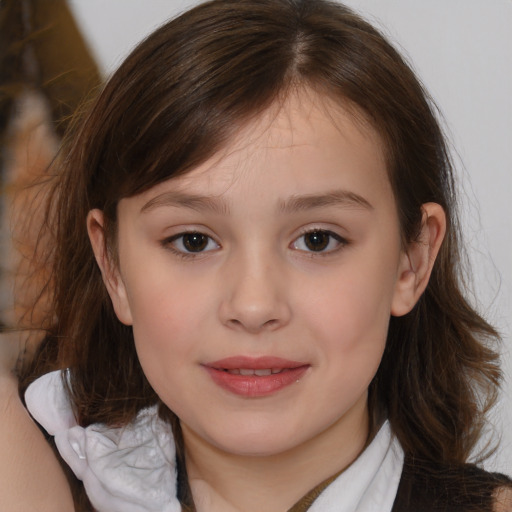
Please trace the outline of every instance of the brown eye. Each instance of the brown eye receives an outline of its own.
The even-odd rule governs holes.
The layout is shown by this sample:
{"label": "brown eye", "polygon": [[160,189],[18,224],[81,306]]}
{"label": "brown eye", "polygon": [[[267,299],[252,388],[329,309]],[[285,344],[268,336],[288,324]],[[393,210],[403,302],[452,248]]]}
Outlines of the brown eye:
{"label": "brown eye", "polygon": [[304,242],[308,249],[312,251],[322,251],[326,249],[329,243],[331,237],[330,234],[324,231],[313,231],[304,235]]}
{"label": "brown eye", "polygon": [[201,252],[207,247],[209,238],[205,235],[200,233],[189,233],[183,235],[183,245],[186,250],[190,252]]}
{"label": "brown eye", "polygon": [[218,249],[219,245],[209,236],[203,233],[197,232],[186,232],[184,233],[180,233],[170,238],[163,241],[163,245],[173,249],[173,251],[182,255],[191,255],[210,251]]}
{"label": "brown eye", "polygon": [[294,249],[306,252],[327,253],[333,252],[341,246],[345,246],[348,242],[337,234],[327,230],[316,229],[305,233],[294,241],[291,246]]}

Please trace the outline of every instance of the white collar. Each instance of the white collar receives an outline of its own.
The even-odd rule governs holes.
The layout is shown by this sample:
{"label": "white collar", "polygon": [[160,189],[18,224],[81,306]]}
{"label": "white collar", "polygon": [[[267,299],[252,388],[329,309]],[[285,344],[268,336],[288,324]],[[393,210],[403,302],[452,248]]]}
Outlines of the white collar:
{"label": "white collar", "polygon": [[[177,486],[177,473],[175,459],[175,446],[170,426],[158,417],[156,406],[141,410],[133,422],[121,428],[108,427],[101,424],[94,424],[84,428],[77,425],[62,380],[63,372],[57,371],[44,375],[29,386],[25,395],[26,404],[33,417],[54,437],[58,451],[78,478],[83,481],[89,499],[98,512],[181,512],[181,507],[176,496]],[[403,451],[386,421],[370,444],[352,465],[343,472],[323,491],[310,508],[308,512],[390,512],[396,495],[403,465]]]}
{"label": "white collar", "polygon": [[396,437],[392,434],[389,422],[385,421],[373,440],[355,461],[332,482],[318,497],[309,508],[309,512],[391,512],[401,477],[403,467],[404,453]]}

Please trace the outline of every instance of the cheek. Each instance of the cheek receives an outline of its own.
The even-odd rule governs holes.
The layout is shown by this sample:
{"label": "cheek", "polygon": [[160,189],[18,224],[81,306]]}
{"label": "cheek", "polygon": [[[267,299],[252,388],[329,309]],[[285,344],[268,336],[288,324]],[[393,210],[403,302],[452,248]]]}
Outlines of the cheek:
{"label": "cheek", "polygon": [[306,323],[311,338],[316,340],[320,348],[319,359],[330,368],[332,379],[338,379],[340,386],[353,386],[355,390],[361,390],[368,385],[378,368],[386,343],[394,286],[393,267],[389,265],[384,273],[379,262],[363,262],[360,266],[351,266],[350,272],[342,272],[327,279],[318,288],[309,287],[309,294],[303,293],[309,300],[303,307],[303,316],[308,319]]}
{"label": "cheek", "polygon": [[[207,291],[212,289],[207,279],[201,278],[194,273],[175,264],[165,252],[154,255],[154,251],[141,252],[140,256],[127,264],[127,296],[133,318],[134,334],[144,338],[150,336],[155,339],[162,338],[168,342],[180,339],[193,328],[197,328],[198,321],[203,318],[209,297]],[[151,265],[143,265],[142,261],[151,261]]]}
{"label": "cheek", "polygon": [[190,343],[190,333],[197,325],[201,318],[200,305],[186,293],[180,294],[166,292],[162,294],[141,295],[136,301],[132,301],[133,326],[134,336],[137,344],[165,351],[182,352]]}
{"label": "cheek", "polygon": [[200,399],[195,392],[195,387],[191,385],[189,372],[191,367],[197,359],[197,337],[193,336],[198,320],[198,308],[192,307],[190,294],[164,293],[145,298],[149,300],[139,300],[135,306],[133,329],[136,350],[140,364],[148,381],[157,394],[166,405],[177,414],[182,415],[183,404],[195,403]]}
{"label": "cheek", "polygon": [[389,312],[358,289],[347,288],[347,295],[335,296],[324,316],[318,315],[316,325],[317,340],[323,343],[323,350],[319,357],[319,367],[326,368],[327,381],[331,384],[326,390],[329,403],[339,403],[342,410],[348,409],[366,392],[378,369],[385,349],[389,320]]}
{"label": "cheek", "polygon": [[166,383],[179,376],[185,367],[184,362],[192,362],[197,355],[197,343],[202,337],[198,335],[198,328],[206,323],[207,297],[191,284],[186,283],[177,276],[166,279],[161,272],[154,275],[148,273],[137,283],[132,282],[128,294],[133,320],[133,330],[136,348],[141,365],[148,379],[158,393],[164,388]]}
{"label": "cheek", "polygon": [[310,286],[302,291],[302,295],[306,297],[308,302],[304,302],[303,311],[314,325],[314,329],[327,333],[331,333],[330,337],[340,341],[345,340],[348,345],[359,344],[369,338],[386,336],[394,290],[393,272],[389,268],[384,278],[381,272],[373,272],[369,265],[360,270],[350,267],[350,271],[328,276],[323,283],[317,283],[316,287]]}

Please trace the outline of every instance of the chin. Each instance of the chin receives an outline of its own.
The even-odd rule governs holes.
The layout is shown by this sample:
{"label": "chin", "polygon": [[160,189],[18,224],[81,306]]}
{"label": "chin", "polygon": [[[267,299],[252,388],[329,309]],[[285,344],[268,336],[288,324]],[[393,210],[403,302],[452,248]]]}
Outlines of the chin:
{"label": "chin", "polygon": [[240,427],[236,429],[229,429],[223,430],[222,434],[218,435],[213,434],[204,438],[208,442],[220,450],[227,453],[238,456],[259,457],[270,457],[284,453],[303,443],[306,439],[299,439],[289,431],[284,431],[282,427],[274,427],[271,429],[252,429]]}

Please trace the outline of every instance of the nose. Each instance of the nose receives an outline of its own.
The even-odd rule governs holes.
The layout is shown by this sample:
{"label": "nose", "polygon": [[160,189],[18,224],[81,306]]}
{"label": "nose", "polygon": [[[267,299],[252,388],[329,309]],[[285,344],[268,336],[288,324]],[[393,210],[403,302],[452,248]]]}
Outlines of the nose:
{"label": "nose", "polygon": [[224,291],[219,313],[221,322],[230,328],[255,334],[262,332],[276,330],[288,324],[291,317],[291,310],[288,298],[288,290],[287,281],[283,271],[279,266],[267,260],[253,256],[244,260],[239,260],[228,265],[223,273],[221,286]]}

